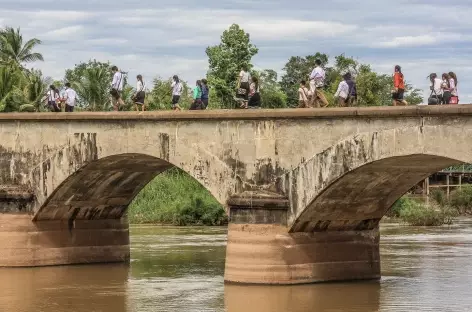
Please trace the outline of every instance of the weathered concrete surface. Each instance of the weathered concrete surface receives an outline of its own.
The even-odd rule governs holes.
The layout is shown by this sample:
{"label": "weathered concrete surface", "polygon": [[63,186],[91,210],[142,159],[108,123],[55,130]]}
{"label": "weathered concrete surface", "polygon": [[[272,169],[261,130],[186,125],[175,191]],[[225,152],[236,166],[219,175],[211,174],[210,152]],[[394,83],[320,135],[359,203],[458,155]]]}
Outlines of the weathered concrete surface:
{"label": "weathered concrete surface", "polygon": [[380,279],[379,236],[378,229],[367,231],[347,231],[316,233],[287,233],[287,227],[276,225],[249,225],[230,224],[228,230],[228,238],[225,271],[225,281],[229,282],[255,284],[297,284],[327,281],[345,280]]}
{"label": "weathered concrete surface", "polygon": [[[472,150],[469,139],[472,129],[472,105],[457,106],[277,110],[120,113],[29,114],[0,114],[0,184],[27,190],[32,194],[31,202],[11,207],[11,195],[6,196],[8,203],[0,203],[3,210],[26,213],[37,222],[53,221],[69,225],[82,220],[96,221],[119,220],[126,214],[127,206],[138,192],[156,175],[173,166],[183,169],[208,189],[218,201],[231,209],[230,217],[234,226],[269,224],[284,230],[288,238],[297,240],[298,236],[313,235],[335,241],[336,232],[352,233],[352,237],[372,237],[371,233],[377,229],[378,222],[394,201],[421,179],[447,166],[463,162],[472,162]],[[376,276],[376,268],[369,272],[361,266],[357,272],[345,273],[344,278]],[[317,273],[304,279],[312,281],[323,275],[337,279],[336,268],[324,273]],[[287,283],[287,272],[294,272],[290,265],[272,281]],[[241,280],[244,270],[234,269],[227,280]],[[240,260],[230,258],[239,252],[228,252],[228,262],[235,267],[241,266]],[[290,257],[289,248],[279,248],[279,265],[284,257]],[[306,258],[305,265],[319,262]],[[268,244],[281,245],[278,241],[271,239]],[[351,261],[347,255],[339,263]],[[228,245],[230,251],[234,240],[230,239]],[[271,200],[263,202],[268,193]],[[245,237],[245,231],[235,231]],[[324,248],[335,253],[327,244]],[[305,278],[294,277],[298,282]],[[365,255],[375,255],[364,250]],[[285,249],[288,255],[280,254]]]}
{"label": "weathered concrete surface", "polygon": [[0,214],[0,267],[18,267],[41,266],[64,264],[124,262],[129,260],[130,254],[128,224],[126,219],[102,220],[77,220],[70,224],[62,220],[31,222],[31,216],[24,214]]}

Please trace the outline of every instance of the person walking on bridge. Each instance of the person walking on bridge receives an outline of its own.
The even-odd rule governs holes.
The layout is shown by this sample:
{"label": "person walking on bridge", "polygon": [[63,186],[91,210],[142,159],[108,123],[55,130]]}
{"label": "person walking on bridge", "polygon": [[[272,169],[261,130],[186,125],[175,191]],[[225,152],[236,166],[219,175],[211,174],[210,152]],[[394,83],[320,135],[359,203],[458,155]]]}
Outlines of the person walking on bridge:
{"label": "person walking on bridge", "polygon": [[453,72],[449,72],[448,74],[450,78],[450,83],[451,93],[450,104],[459,104],[458,90],[457,87],[457,77],[455,73]]}
{"label": "person walking on bridge", "polygon": [[121,96],[123,88],[124,79],[123,78],[123,74],[122,72],[118,70],[117,66],[113,66],[112,68],[113,74],[114,72],[110,93],[112,97],[112,102],[114,110],[114,111],[118,111],[120,106],[124,106],[124,102]]}
{"label": "person walking on bridge", "polygon": [[442,102],[443,88],[443,81],[439,78],[438,78],[436,73],[432,73],[429,75],[429,79],[431,83],[430,87],[431,93],[429,98],[428,99],[428,105],[440,105]]}
{"label": "person walking on bridge", "polygon": [[132,98],[135,105],[136,112],[137,111],[141,110],[138,108],[141,107],[142,111],[145,111],[145,99],[146,95],[145,90],[146,86],[143,80],[143,79],[142,75],[137,75],[137,83],[136,90]]}
{"label": "person walking on bridge", "polygon": [[310,88],[311,102],[310,106],[319,107],[323,106],[323,107],[328,105],[326,98],[321,90],[324,86],[324,82],[326,74],[325,70],[321,67],[322,63],[318,58],[315,62],[315,67],[309,76],[310,80]]}
{"label": "person walking on bridge", "polygon": [[183,88],[182,84],[180,81],[179,77],[176,75],[173,76],[173,81],[171,86],[172,90],[172,110],[181,110],[181,108],[179,105],[179,103],[181,95]]}
{"label": "person walking on bridge", "polygon": [[349,98],[350,89],[348,84],[347,81],[350,77],[350,74],[346,73],[348,74],[343,75],[343,79],[339,84],[336,92],[333,96],[338,99],[338,103],[339,107],[343,107],[347,106],[348,96]]}
{"label": "person walking on bridge", "polygon": [[401,106],[405,106],[409,104],[404,100],[404,93],[405,89],[404,76],[399,65],[394,66],[394,75],[393,80],[394,84],[394,88],[392,92],[392,101],[393,99],[392,105],[395,106],[399,105]]}
{"label": "person walking on bridge", "polygon": [[300,82],[300,86],[298,90],[299,98],[299,106],[298,104],[297,108],[309,108],[310,106],[310,102],[309,98],[310,96],[308,88],[306,86],[306,82],[307,81],[303,80]]}
{"label": "person walking on bridge", "polygon": [[65,107],[65,112],[73,112],[75,107],[77,94],[75,90],[71,88],[71,85],[68,81],[65,85],[65,97],[64,99],[66,104]]}

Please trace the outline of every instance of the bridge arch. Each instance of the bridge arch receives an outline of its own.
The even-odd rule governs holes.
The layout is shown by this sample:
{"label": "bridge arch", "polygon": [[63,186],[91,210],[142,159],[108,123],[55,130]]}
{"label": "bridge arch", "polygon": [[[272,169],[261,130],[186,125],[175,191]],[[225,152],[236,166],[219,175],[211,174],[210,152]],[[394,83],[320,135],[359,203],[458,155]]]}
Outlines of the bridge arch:
{"label": "bridge arch", "polygon": [[370,229],[374,228],[393,203],[416,184],[430,175],[449,166],[472,161],[472,150],[461,144],[443,144],[447,142],[453,142],[461,138],[461,129],[437,132],[425,127],[413,127],[404,129],[395,129],[369,133],[361,133],[337,143],[302,164],[284,176],[280,182],[290,201],[291,211],[289,223],[289,233],[300,232],[356,230]]}
{"label": "bridge arch", "polygon": [[[129,205],[138,193],[154,178],[159,174],[175,166],[167,160],[145,154],[133,153],[123,153],[104,157],[90,162],[81,167],[69,176],[56,188],[35,213],[33,219],[34,221],[57,220],[102,220],[119,219],[124,216]],[[216,199],[217,194],[212,193],[213,190],[199,181]]]}

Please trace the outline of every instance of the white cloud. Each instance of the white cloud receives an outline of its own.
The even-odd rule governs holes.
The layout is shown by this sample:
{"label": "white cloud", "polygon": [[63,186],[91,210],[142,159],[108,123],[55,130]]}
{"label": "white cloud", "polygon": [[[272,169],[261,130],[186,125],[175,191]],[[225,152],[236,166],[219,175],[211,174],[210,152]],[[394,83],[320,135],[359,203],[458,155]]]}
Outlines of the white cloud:
{"label": "white cloud", "polygon": [[386,41],[382,41],[378,43],[378,47],[385,47],[389,48],[394,47],[418,47],[428,45],[432,45],[440,43],[455,41],[460,41],[466,39],[459,34],[451,33],[428,33],[430,34],[425,34],[413,36],[406,36],[394,37]]}
{"label": "white cloud", "polygon": [[60,39],[64,40],[69,41],[71,37],[76,38],[84,33],[84,26],[80,25],[76,25],[74,26],[70,26],[57,29],[49,31],[41,35],[40,34],[40,38],[48,40],[55,40]]}

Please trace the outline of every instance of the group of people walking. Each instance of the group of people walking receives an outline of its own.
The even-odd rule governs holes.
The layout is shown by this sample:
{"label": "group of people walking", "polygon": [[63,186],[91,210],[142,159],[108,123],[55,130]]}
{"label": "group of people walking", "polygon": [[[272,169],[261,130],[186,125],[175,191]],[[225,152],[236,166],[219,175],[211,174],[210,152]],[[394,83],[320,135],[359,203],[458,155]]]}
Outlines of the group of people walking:
{"label": "group of people walking", "polygon": [[62,107],[63,103],[65,107],[65,112],[73,112],[74,110],[77,95],[74,89],[72,89],[70,83],[65,83],[65,90],[61,98],[59,90],[55,85],[50,85],[49,89],[46,94],[46,98],[47,104],[51,112],[62,112]]}
{"label": "group of people walking", "polygon": [[[325,85],[326,73],[320,60],[315,60],[315,67],[309,75],[309,82],[302,80],[298,89],[299,103],[298,108],[323,107],[327,106],[328,102],[322,90]],[[428,99],[428,105],[453,104],[459,104],[457,75],[453,72],[443,73],[440,79],[435,72],[429,75],[431,94]],[[260,108],[261,104],[260,87],[257,77],[251,77],[247,68],[243,66],[237,78],[237,86],[236,99],[240,104],[240,108]],[[65,112],[73,112],[77,99],[77,92],[67,82],[62,97],[57,87],[51,85],[46,95],[47,104],[51,112],[61,112],[63,104]],[[357,86],[350,72],[343,74],[343,79],[339,84],[335,96],[338,106],[342,107],[357,106]],[[202,110],[207,109],[209,101],[209,87],[206,79],[196,80],[196,85],[193,90],[190,110]],[[113,75],[110,92],[114,111],[125,105],[122,96],[124,81],[124,74],[114,65],[112,69]],[[405,89],[405,80],[400,65],[394,67],[392,99],[392,106],[409,105],[404,97]],[[136,88],[132,98],[136,111],[145,111],[146,85],[141,74],[137,76]],[[183,110],[179,104],[183,90],[183,85],[178,76],[174,75],[172,79],[171,90],[172,97],[171,110]]]}
{"label": "group of people walking", "polygon": [[[65,107],[65,112],[73,112],[77,101],[77,92],[72,88],[70,83],[66,83],[64,91],[62,95],[57,87],[53,85],[50,86],[45,96],[46,103],[50,111],[55,112],[61,112],[63,104]],[[113,110],[117,111],[125,105],[123,98],[124,75],[115,65],[111,69],[113,73],[113,78],[111,84],[110,93]],[[209,87],[206,79],[197,80],[197,81],[192,93],[192,102],[189,110],[199,110],[208,108],[209,98]],[[145,111],[146,85],[143,79],[142,75],[137,75],[136,89],[131,98],[136,111]],[[171,106],[172,110],[181,110],[180,102],[183,89],[183,85],[178,76],[174,75],[172,79],[171,89],[169,91],[172,95],[172,101]]]}

